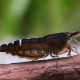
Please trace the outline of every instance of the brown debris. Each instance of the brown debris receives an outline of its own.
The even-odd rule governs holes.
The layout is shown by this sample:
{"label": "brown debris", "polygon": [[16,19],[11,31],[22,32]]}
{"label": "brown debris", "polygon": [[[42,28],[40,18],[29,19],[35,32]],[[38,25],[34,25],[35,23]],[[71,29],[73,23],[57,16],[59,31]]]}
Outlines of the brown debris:
{"label": "brown debris", "polygon": [[[0,80],[80,80],[80,55],[75,56],[73,57],[75,61],[75,62],[73,61],[71,57],[58,59],[47,60],[37,61],[25,62],[21,63],[7,64],[2,65],[1,63],[0,68]],[[57,62],[57,69],[56,66],[56,60]]]}

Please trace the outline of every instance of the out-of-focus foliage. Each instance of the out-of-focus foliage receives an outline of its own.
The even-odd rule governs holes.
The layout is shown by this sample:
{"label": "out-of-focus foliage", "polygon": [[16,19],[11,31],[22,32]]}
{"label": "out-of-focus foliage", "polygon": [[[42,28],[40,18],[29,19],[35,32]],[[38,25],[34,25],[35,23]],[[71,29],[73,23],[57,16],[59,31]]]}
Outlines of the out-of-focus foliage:
{"label": "out-of-focus foliage", "polygon": [[1,38],[3,35],[4,37],[8,35],[21,36],[19,35],[26,36],[39,36],[37,37],[43,36],[49,34],[60,32],[71,31],[75,31],[80,29],[78,26],[79,25],[80,27],[80,0],[0,0],[0,34]]}

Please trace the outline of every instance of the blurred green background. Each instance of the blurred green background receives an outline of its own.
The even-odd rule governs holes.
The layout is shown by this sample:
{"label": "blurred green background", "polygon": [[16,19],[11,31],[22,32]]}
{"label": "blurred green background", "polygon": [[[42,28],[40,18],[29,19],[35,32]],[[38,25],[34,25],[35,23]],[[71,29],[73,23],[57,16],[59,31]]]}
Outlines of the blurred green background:
{"label": "blurred green background", "polygon": [[[51,34],[63,32],[67,32],[65,31],[71,32],[79,30],[80,32],[80,0],[0,0],[0,45],[3,44],[9,43],[16,40],[23,38],[40,37],[42,37],[46,35]],[[10,63],[14,61],[17,62],[15,61],[20,61],[20,57],[19,60],[16,58],[14,60],[14,57],[10,55],[6,55],[2,53],[0,53],[0,63],[3,62],[1,63],[9,62],[7,63],[11,62]]]}
{"label": "blurred green background", "polygon": [[20,38],[37,37],[41,37],[48,34],[52,34],[62,32],[66,32],[66,31],[70,32],[78,30],[80,30],[80,0],[0,0],[0,37],[1,37],[0,39],[5,38],[7,38],[7,36],[12,36],[10,37],[14,36]]}

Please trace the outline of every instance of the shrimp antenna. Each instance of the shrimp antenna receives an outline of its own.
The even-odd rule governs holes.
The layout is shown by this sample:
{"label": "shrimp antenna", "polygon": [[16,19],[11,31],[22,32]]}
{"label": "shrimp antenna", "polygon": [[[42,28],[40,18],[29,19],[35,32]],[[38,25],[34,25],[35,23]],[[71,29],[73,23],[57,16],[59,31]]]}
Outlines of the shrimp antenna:
{"label": "shrimp antenna", "polygon": [[75,42],[80,45],[80,42],[78,40],[74,39]]}

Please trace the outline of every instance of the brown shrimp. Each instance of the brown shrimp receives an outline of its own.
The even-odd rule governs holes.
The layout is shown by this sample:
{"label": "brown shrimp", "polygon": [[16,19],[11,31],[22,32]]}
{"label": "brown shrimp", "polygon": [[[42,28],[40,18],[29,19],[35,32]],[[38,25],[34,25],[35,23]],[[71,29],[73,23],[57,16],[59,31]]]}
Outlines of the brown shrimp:
{"label": "brown shrimp", "polygon": [[[58,57],[58,55],[63,54],[66,52],[68,52],[68,55],[72,56],[71,55],[71,51],[73,51],[77,53],[78,53],[77,50],[75,51],[72,46],[70,46],[72,45],[68,43],[68,41],[73,40],[74,40],[75,37],[80,36],[80,32],[77,31],[72,33],[66,32],[65,32],[54,34],[49,35],[39,38],[35,38],[27,39],[17,40],[13,42],[15,43],[3,44],[0,46],[0,52],[6,52],[7,54],[9,53],[13,55],[16,55],[20,57],[26,58],[31,60],[35,60],[41,58],[43,58],[49,55],[51,55],[51,57],[56,58],[54,57]],[[74,48],[76,49],[75,47]]]}

